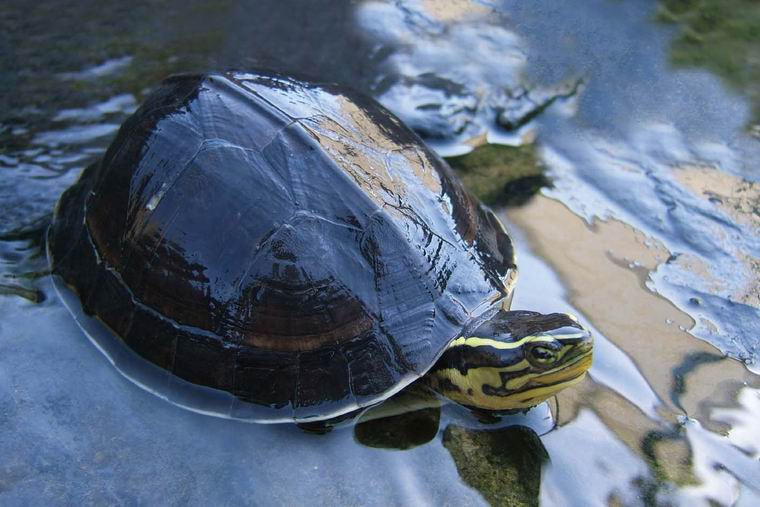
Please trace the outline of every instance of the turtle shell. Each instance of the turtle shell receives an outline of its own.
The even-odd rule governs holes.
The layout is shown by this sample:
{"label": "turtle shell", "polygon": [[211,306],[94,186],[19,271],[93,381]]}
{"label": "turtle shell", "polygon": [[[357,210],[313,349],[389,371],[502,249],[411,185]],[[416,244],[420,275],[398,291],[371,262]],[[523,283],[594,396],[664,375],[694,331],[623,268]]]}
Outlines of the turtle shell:
{"label": "turtle shell", "polygon": [[48,239],[52,270],[78,295],[82,308],[142,358],[190,383],[232,394],[220,415],[261,420],[313,420],[329,418],[379,402],[425,373],[462,329],[500,306],[509,294],[515,274],[513,244],[495,216],[468,194],[446,164],[397,118],[372,99],[338,85],[308,82],[265,72],[174,76],[165,81],[122,126],[101,162],[86,169],[78,182],[62,196]]}

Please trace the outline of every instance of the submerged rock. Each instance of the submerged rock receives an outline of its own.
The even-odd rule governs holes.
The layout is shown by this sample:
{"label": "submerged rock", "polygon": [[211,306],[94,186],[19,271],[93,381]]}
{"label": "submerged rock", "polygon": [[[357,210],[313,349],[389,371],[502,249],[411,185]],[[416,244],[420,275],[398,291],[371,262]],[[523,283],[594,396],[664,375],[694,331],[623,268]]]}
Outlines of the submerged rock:
{"label": "submerged rock", "polygon": [[438,432],[440,417],[440,408],[426,408],[412,412],[384,418],[361,421],[354,427],[354,438],[360,443],[368,447],[389,449],[406,450],[425,444],[434,439]]}
{"label": "submerged rock", "polygon": [[521,205],[543,187],[552,185],[544,173],[544,169],[538,159],[534,145],[525,145],[516,147],[499,145],[484,145],[465,155],[447,158],[447,160],[471,192],[488,205]]}
{"label": "submerged rock", "polygon": [[434,439],[438,433],[441,416],[441,404],[437,397],[428,389],[418,384],[415,384],[395,395],[384,403],[369,409],[360,416],[354,428],[354,437],[356,441],[365,446],[375,448],[405,450],[414,448],[427,443]]}
{"label": "submerged rock", "polygon": [[464,482],[479,491],[490,504],[499,506],[538,505],[541,479],[541,467],[548,459],[548,454],[539,437],[532,429],[522,426],[514,426],[492,430],[472,430],[457,426],[448,426],[444,432],[443,443],[450,453]]}

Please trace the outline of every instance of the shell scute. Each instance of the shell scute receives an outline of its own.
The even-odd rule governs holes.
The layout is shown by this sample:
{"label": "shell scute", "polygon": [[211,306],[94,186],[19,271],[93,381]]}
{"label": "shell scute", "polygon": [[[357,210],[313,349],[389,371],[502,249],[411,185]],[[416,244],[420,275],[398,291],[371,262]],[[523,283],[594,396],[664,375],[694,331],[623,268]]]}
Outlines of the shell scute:
{"label": "shell scute", "polygon": [[[496,218],[468,194],[447,166],[395,117],[372,100],[341,86],[306,82],[275,75],[233,73],[207,76],[181,76],[167,80],[123,126],[101,162],[87,169],[78,183],[63,195],[50,235],[51,263],[56,274],[78,293],[87,313],[95,316],[137,354],[187,382],[231,393],[221,404],[225,416],[263,420],[303,420],[333,417],[380,401],[424,373],[466,324],[491,312],[509,293],[515,265],[511,242]],[[186,399],[176,379],[165,390],[174,401]]]}

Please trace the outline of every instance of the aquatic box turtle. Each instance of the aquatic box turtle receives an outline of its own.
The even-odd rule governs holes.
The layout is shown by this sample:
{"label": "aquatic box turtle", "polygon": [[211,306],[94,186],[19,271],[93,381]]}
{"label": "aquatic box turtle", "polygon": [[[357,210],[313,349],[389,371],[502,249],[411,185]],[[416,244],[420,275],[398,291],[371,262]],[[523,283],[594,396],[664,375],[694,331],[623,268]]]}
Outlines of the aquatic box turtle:
{"label": "aquatic box turtle", "polygon": [[316,421],[334,418],[379,403],[418,379],[457,403],[473,408],[498,411],[530,408],[583,376],[591,363],[590,335],[571,316],[508,310],[517,273],[513,245],[501,222],[466,191],[447,165],[393,115],[374,100],[339,85],[307,82],[269,72],[174,76],[165,81],[124,124],[102,160],[86,169],[77,183],[61,196],[49,234],[49,256],[59,294],[92,340],[130,380],[173,402],[200,412],[255,421]]}

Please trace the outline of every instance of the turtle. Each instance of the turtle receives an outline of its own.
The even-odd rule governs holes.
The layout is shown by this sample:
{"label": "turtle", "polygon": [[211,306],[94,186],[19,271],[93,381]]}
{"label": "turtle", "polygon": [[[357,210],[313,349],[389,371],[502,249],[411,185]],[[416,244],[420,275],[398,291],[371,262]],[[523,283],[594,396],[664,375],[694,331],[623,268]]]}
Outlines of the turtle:
{"label": "turtle", "polygon": [[423,384],[447,399],[474,410],[493,411],[526,410],[581,379],[592,364],[591,334],[571,315],[509,310],[517,274],[513,241],[496,215],[468,192],[443,159],[381,104],[348,86],[259,70],[173,75],[162,82],[123,124],[102,158],[84,170],[76,183],[60,196],[48,234],[48,257],[57,290],[85,333],[124,375],[149,391],[191,410],[244,421],[305,423],[340,419],[382,402],[412,383]]}

